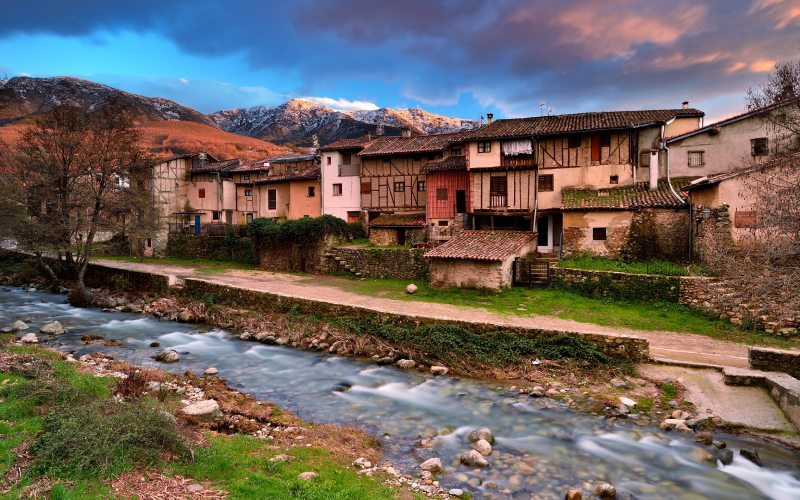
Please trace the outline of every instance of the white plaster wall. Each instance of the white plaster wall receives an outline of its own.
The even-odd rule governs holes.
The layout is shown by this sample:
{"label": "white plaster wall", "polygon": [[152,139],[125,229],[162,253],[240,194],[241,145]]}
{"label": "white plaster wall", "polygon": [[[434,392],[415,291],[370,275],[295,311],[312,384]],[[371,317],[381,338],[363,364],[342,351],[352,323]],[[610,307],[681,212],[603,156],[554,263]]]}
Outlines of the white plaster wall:
{"label": "white plaster wall", "polygon": [[[322,159],[322,213],[335,216],[347,220],[347,211],[360,211],[361,206],[360,185],[360,176],[339,176],[339,167],[342,163],[343,156],[339,151],[323,152]],[[333,196],[333,185],[338,183],[342,184],[342,196]],[[354,152],[351,156],[351,164],[361,165],[361,160]],[[332,160],[328,166],[328,158]]]}

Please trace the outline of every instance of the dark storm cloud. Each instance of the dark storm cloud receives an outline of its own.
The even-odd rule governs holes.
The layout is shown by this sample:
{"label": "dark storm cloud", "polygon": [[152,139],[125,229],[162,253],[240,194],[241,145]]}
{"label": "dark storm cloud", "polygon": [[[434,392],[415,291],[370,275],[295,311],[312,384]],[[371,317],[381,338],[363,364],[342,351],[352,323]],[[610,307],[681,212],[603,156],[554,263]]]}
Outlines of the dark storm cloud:
{"label": "dark storm cloud", "polygon": [[595,1],[427,0],[380,1],[368,0],[328,0],[319,2],[201,1],[175,3],[148,1],[129,2],[87,1],[76,3],[50,1],[4,2],[0,36],[16,33],[53,33],[65,35],[89,35],[99,30],[127,30],[157,32],[190,53],[204,55],[242,53],[255,68],[291,69],[301,80],[297,86],[311,90],[320,82],[334,83],[337,79],[389,82],[401,85],[409,98],[432,103],[455,102],[461,93],[471,93],[480,103],[510,115],[538,113],[538,103],[545,100],[560,111],[676,104],[679,99],[701,100],[742,91],[759,81],[776,60],[797,58],[800,39],[800,3],[796,0],[631,0]]}

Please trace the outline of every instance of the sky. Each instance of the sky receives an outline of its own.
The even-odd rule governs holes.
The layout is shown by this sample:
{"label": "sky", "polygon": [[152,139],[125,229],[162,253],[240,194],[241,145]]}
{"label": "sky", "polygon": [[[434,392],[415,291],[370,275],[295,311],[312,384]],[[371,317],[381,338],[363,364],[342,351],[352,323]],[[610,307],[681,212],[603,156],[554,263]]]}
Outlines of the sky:
{"label": "sky", "polygon": [[128,0],[0,0],[0,77],[68,75],[97,81],[134,93],[168,98],[204,112],[259,105],[274,105],[301,96],[341,110],[420,107],[433,112],[475,120],[491,112],[496,118],[617,109],[674,108],[685,100],[707,113],[706,122],[742,111],[747,88],[763,83],[776,61],[800,59],[800,0],[355,0],[194,0],[190,1]]}

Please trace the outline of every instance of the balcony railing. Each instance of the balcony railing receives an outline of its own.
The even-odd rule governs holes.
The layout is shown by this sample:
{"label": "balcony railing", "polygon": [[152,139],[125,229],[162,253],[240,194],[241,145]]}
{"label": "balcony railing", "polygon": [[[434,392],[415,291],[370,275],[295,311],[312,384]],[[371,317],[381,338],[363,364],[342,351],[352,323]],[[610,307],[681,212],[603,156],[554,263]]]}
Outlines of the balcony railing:
{"label": "balcony railing", "polygon": [[348,165],[339,165],[339,177],[354,176],[360,176],[360,164],[350,164]]}
{"label": "balcony railing", "polygon": [[507,195],[491,194],[490,197],[490,208],[498,208],[507,206]]}
{"label": "balcony railing", "polygon": [[535,163],[533,155],[521,155],[511,156],[501,155],[501,163],[500,163],[502,167],[534,167]]}

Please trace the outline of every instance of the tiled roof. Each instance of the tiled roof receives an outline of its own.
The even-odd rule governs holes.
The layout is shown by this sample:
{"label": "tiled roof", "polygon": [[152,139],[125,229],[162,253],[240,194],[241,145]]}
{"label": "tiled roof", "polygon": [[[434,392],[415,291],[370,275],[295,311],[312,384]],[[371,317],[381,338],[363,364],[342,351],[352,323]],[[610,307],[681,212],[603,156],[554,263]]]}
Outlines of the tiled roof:
{"label": "tiled roof", "polygon": [[453,142],[459,141],[468,133],[464,132],[456,132],[456,133],[421,135],[408,137],[388,136],[381,136],[366,144],[359,154],[359,156],[373,156],[397,154],[408,154],[432,152],[440,152]]}
{"label": "tiled roof", "polygon": [[348,149],[361,149],[369,140],[366,135],[361,137],[346,139],[341,139],[320,148],[321,151],[332,151]]}
{"label": "tiled roof", "polygon": [[271,165],[277,163],[283,163],[315,160],[316,156],[312,154],[308,155],[276,156],[254,160],[240,162],[240,165],[227,171],[231,172],[247,172],[266,171],[271,169]]}
{"label": "tiled roof", "polygon": [[663,123],[675,117],[699,117],[704,116],[703,112],[696,109],[684,109],[641,110],[635,111],[608,111],[521,118],[497,120],[469,134],[469,139],[489,139],[511,137],[524,137],[599,130],[627,129]]}
{"label": "tiled roof", "polygon": [[713,123],[708,124],[700,128],[675,136],[668,138],[667,142],[674,142],[682,140],[695,135],[711,131],[720,127],[729,125],[748,118],[760,115],[796,102],[798,98],[793,98],[761,108],[742,113]]}
{"label": "tiled roof", "polygon": [[[648,183],[644,182],[626,186],[602,189],[592,189],[566,188],[562,190],[562,210],[623,210],[639,208],[668,208],[685,206],[686,202],[680,202],[672,193],[665,179],[660,179],[656,190],[649,190]],[[697,177],[681,177],[672,179],[672,185],[679,194],[685,195],[687,186]]]}
{"label": "tiled roof", "polygon": [[466,230],[457,234],[445,243],[427,252],[424,256],[432,258],[462,259],[473,260],[500,261],[517,254],[523,247],[531,242],[536,233],[521,231],[500,231]]}
{"label": "tiled roof", "polygon": [[425,214],[387,214],[385,215],[381,215],[369,223],[370,227],[426,227],[426,218]]}
{"label": "tiled roof", "polygon": [[441,171],[466,170],[466,157],[463,155],[451,155],[439,160],[431,161],[421,168],[421,173],[427,173]]}
{"label": "tiled roof", "polygon": [[[176,154],[169,156],[157,158],[156,161],[159,163],[161,163],[178,159],[187,159],[192,158],[198,155],[203,152],[195,152],[197,153],[192,153]],[[214,157],[206,152],[206,160],[213,162],[219,161]]]}
{"label": "tiled roof", "polygon": [[308,161],[315,160],[317,157],[313,154],[308,154],[298,155],[283,155],[270,157],[265,160],[271,163],[281,163],[301,161]]}
{"label": "tiled roof", "polygon": [[796,168],[800,169],[800,152],[795,152],[784,156],[780,156],[763,163],[746,168],[707,176],[695,179],[686,187],[687,191],[691,191],[719,183],[726,180],[748,174],[765,171],[771,168],[794,163]]}
{"label": "tiled roof", "polygon": [[319,179],[320,175],[320,165],[316,165],[298,173],[270,176],[255,182],[255,184],[268,184],[273,183],[294,181],[303,180],[312,180]]}
{"label": "tiled roof", "polygon": [[193,166],[190,173],[198,173],[221,172],[227,172],[241,164],[239,159],[232,159],[230,160],[206,162],[201,166]]}

